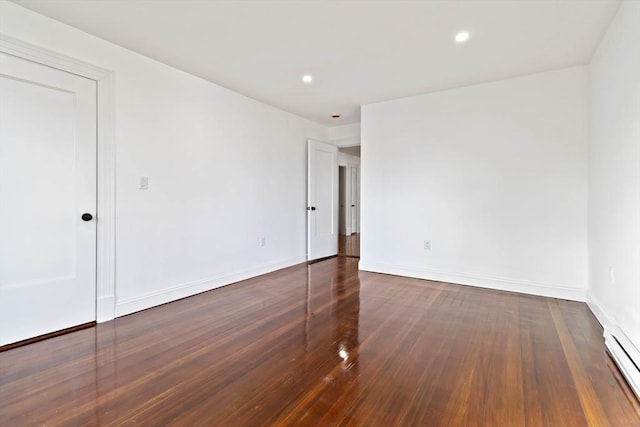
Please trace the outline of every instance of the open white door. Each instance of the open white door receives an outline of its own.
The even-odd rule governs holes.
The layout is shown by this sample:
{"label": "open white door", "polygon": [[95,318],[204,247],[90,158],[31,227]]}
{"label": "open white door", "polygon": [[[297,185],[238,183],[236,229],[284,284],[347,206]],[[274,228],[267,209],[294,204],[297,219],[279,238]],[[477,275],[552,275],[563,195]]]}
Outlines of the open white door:
{"label": "open white door", "polygon": [[0,52],[0,346],[94,321],[96,317],[96,142],[96,82],[88,79]]}
{"label": "open white door", "polygon": [[338,251],[338,216],[339,212],[338,205],[338,148],[332,145],[316,141],[308,140],[308,193],[307,216],[307,257],[309,261],[325,257],[336,255]]}

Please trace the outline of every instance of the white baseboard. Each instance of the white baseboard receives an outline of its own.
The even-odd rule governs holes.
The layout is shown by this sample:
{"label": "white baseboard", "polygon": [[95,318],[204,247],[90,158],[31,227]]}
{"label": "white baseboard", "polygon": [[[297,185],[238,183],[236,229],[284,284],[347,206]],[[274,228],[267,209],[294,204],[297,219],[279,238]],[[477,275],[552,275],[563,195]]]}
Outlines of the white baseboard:
{"label": "white baseboard", "polygon": [[640,350],[636,347],[622,330],[616,326],[612,326],[608,325],[605,330],[605,344],[609,353],[612,357],[633,391],[640,400],[640,369],[637,364],[640,364]]}
{"label": "white baseboard", "polygon": [[588,293],[587,298],[587,304],[604,329],[604,338],[606,348],[637,397],[640,399],[640,359],[640,349],[638,349],[619,326],[612,316],[605,310],[603,305],[599,301],[593,294]]}
{"label": "white baseboard", "polygon": [[584,302],[586,298],[586,290],[547,283],[541,283],[516,279],[508,279],[496,277],[485,277],[467,274],[442,272],[428,269],[419,269],[380,263],[371,263],[361,260],[359,266],[360,270],[415,278],[457,284],[535,295]]}
{"label": "white baseboard", "polygon": [[143,295],[137,297],[118,300],[115,305],[115,317],[119,317],[200,293],[281,269],[307,261],[304,257],[292,257],[289,258],[261,265],[247,269],[191,282],[181,284]]}
{"label": "white baseboard", "polygon": [[592,293],[588,291],[586,302],[590,310],[594,315],[603,328],[606,329],[607,325],[612,325],[613,322],[610,316],[602,309],[602,305]]}

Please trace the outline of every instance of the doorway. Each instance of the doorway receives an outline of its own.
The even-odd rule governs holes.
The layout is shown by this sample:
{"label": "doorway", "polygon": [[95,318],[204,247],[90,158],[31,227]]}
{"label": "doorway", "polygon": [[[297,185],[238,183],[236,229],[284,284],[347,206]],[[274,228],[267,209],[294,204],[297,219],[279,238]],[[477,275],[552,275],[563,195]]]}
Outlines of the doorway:
{"label": "doorway", "polygon": [[354,146],[352,147],[340,147],[338,155],[339,175],[339,225],[338,248],[338,255],[342,256],[359,258],[360,254],[360,146]]}

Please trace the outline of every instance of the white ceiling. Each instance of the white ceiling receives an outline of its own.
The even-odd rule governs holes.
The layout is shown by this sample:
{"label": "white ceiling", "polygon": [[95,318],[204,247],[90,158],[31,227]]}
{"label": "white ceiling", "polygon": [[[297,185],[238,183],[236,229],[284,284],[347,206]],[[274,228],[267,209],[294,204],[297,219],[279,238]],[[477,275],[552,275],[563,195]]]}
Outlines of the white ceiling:
{"label": "white ceiling", "polygon": [[[360,122],[360,105],[412,95],[526,74],[588,63],[599,41],[619,6],[619,0],[575,0],[359,1],[299,0],[295,1],[133,0],[13,0],[19,4],[100,37],[279,108],[321,123],[337,125]],[[456,45],[452,38],[461,29],[469,30],[471,38],[466,44]],[[314,76],[313,84],[305,85],[300,80],[305,72]],[[329,118],[334,112],[343,116],[337,120]]]}

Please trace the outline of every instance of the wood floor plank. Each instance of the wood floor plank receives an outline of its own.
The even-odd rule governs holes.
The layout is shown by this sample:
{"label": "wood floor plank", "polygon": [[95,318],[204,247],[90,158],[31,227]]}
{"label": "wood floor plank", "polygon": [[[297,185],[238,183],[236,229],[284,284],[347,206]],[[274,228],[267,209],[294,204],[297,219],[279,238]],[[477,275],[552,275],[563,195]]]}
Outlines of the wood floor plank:
{"label": "wood floor plank", "polygon": [[[597,322],[593,322],[594,316],[586,305],[567,301],[559,301],[562,312],[566,319],[565,324],[577,348],[582,349],[578,353],[585,370],[590,376],[590,380],[596,383],[595,389],[606,391],[598,394],[603,410],[607,412],[607,419],[616,419],[615,414],[620,414],[624,417],[617,419],[618,425],[630,426],[635,425],[640,414],[640,403],[634,394],[625,393],[625,399],[619,399],[617,391],[621,388],[626,392],[628,388],[622,375],[610,357],[599,345],[602,335],[602,329]],[[630,407],[634,410],[629,412],[622,409]],[[591,351],[584,351],[587,347]]]}
{"label": "wood floor plank", "polygon": [[567,361],[576,389],[587,422],[589,426],[598,427],[598,426],[605,427],[610,425],[604,410],[589,378],[589,374],[586,370],[584,364],[579,359],[579,355],[573,339],[567,327],[563,313],[557,300],[549,300],[548,302],[553,320],[555,324],[565,357]]}
{"label": "wood floor plank", "polygon": [[338,240],[338,256],[342,256],[358,258],[360,257],[360,233],[355,233],[348,236],[344,235],[339,235]]}
{"label": "wood floor plank", "polygon": [[359,271],[357,258],[339,257],[308,265],[302,264],[51,339],[0,352],[0,426],[124,426],[128,425],[215,426],[498,426],[640,426],[640,405],[605,351],[601,328],[585,304]]}

